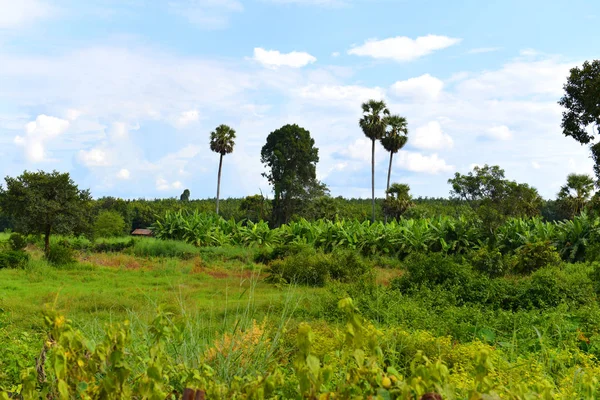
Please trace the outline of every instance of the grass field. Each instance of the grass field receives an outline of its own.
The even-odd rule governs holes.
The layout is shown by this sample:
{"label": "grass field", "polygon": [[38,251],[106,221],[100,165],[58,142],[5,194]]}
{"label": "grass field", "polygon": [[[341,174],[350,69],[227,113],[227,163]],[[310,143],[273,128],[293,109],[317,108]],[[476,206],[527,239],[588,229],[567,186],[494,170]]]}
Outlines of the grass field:
{"label": "grass field", "polygon": [[[419,259],[402,262],[384,257],[365,258],[373,277],[329,282],[321,287],[285,284],[268,278],[272,267],[254,261],[264,249],[249,247],[198,248],[182,243],[143,238],[121,252],[77,251],[76,262],[65,265],[48,264],[37,245],[27,246],[31,259],[24,269],[0,269],[0,389],[17,391],[24,371],[33,367],[49,331],[42,314],[50,308],[72,320],[72,326],[95,344],[103,341],[109,325],[129,321],[131,370],[143,376],[146,361],[134,357],[149,351],[156,315],[166,311],[179,334],[167,340],[165,350],[170,362],[196,369],[208,364],[214,372],[210,381],[225,385],[213,391],[224,399],[232,395],[237,377],[283,375],[276,398],[297,398],[303,371],[297,364],[298,349],[302,347],[302,322],[308,322],[311,330],[310,352],[320,360],[321,370],[309,380],[314,391],[342,393],[347,387],[365,394],[385,390],[393,398],[412,398],[429,390],[468,399],[471,393],[500,393],[502,398],[593,398],[598,388],[600,341],[600,312],[593,289],[593,264],[566,264],[543,269],[529,277],[509,277],[488,281],[464,277],[460,287],[447,283],[409,287],[406,279],[416,276]],[[343,310],[338,309],[338,301],[350,295],[366,320],[353,328],[350,348],[360,347],[369,355],[368,342],[357,342],[359,336],[376,338],[384,357],[368,369],[354,368],[356,349],[346,355],[343,343],[348,327]],[[460,300],[465,292],[489,291],[493,287],[505,285],[524,288],[518,308],[482,299]],[[425,259],[427,269],[448,268],[445,273],[451,277],[458,264],[445,266],[443,259]],[[326,369],[351,371],[318,383]],[[262,384],[243,379],[255,395]],[[298,256],[300,268],[311,258],[317,256]],[[394,378],[392,388],[387,387],[386,375]],[[394,374],[383,365],[394,365],[399,374]],[[489,285],[480,290],[472,285]]]}

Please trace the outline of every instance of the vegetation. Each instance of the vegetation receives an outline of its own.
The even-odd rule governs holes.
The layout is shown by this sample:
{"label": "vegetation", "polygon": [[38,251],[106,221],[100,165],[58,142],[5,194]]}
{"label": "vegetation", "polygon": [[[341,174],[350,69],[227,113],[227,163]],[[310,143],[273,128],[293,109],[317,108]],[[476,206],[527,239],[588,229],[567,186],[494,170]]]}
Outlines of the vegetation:
{"label": "vegetation", "polygon": [[[218,173],[217,195],[216,200],[216,214],[219,214],[219,208],[220,188],[222,167],[223,157],[227,154],[232,153],[235,145],[235,130],[226,125],[221,124],[210,135],[210,147],[212,151],[220,154]],[[189,193],[187,197],[189,198]]]}
{"label": "vegetation", "polygon": [[16,178],[6,177],[6,189],[0,188],[0,207],[15,220],[15,228],[24,234],[43,234],[45,239],[44,250],[47,254],[50,250],[50,236],[54,233],[61,233],[84,232],[89,224],[88,213],[90,194],[88,190],[80,190],[67,173],[62,174],[56,171],[51,173],[26,171]]}
{"label": "vegetation", "polygon": [[95,219],[93,231],[99,237],[111,237],[122,236],[125,232],[125,222],[121,214],[116,211],[110,210],[102,210]]}

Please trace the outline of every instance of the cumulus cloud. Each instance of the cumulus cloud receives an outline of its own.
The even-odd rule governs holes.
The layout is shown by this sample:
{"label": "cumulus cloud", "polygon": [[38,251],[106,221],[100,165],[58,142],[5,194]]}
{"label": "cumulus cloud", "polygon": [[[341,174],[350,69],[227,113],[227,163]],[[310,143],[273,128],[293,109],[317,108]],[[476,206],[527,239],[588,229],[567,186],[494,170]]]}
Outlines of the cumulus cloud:
{"label": "cumulus cloud", "polygon": [[373,87],[375,88],[353,85],[325,85],[311,84],[298,89],[297,94],[300,98],[307,99],[334,105],[350,103],[358,109],[361,103],[371,99],[384,99],[385,91],[378,87]]}
{"label": "cumulus cloud", "polygon": [[17,136],[13,139],[16,144],[24,147],[25,155],[28,161],[33,162],[41,162],[46,160],[47,156],[45,148],[45,144],[62,134],[69,128],[69,121],[55,117],[42,114],[37,117],[35,121],[28,122],[25,127],[25,137]]}
{"label": "cumulus cloud", "polygon": [[443,132],[440,122],[432,121],[419,127],[415,130],[414,134],[409,136],[409,144],[414,147],[421,149],[436,150],[450,148],[453,146],[453,140],[451,136]]}
{"label": "cumulus cloud", "polygon": [[130,177],[130,172],[128,169],[122,168],[124,169],[120,169],[118,173],[116,175],[117,178],[121,180],[128,180]]}
{"label": "cumulus cloud", "polygon": [[160,191],[166,191],[172,189],[179,189],[184,185],[179,181],[170,182],[163,178],[159,176],[156,180],[156,189]]}
{"label": "cumulus cloud", "polygon": [[183,112],[177,117],[176,122],[176,124],[181,127],[187,126],[188,125],[199,120],[199,112],[196,110],[190,110],[188,111]]}
{"label": "cumulus cloud", "polygon": [[352,47],[348,52],[348,54],[360,56],[366,56],[378,59],[391,59],[398,62],[403,62],[412,61],[432,53],[437,50],[441,50],[459,43],[462,39],[453,38],[445,36],[433,35],[427,35],[414,39],[403,36],[394,37],[381,40],[373,39],[369,39],[363,45]]}
{"label": "cumulus cloud", "polygon": [[11,29],[18,28],[22,26],[32,24],[39,20],[50,17],[54,14],[54,10],[47,2],[39,0],[0,0],[0,29]]}
{"label": "cumulus cloud", "polygon": [[88,151],[84,150],[80,150],[78,154],[78,158],[80,162],[84,165],[88,167],[92,167],[109,166],[110,162],[108,158],[107,153],[103,150],[99,148],[95,148]]}
{"label": "cumulus cloud", "polygon": [[316,62],[317,59],[309,53],[293,51],[289,53],[282,53],[276,50],[266,50],[262,48],[255,48],[254,51],[253,59],[268,68],[276,69],[282,67],[300,68],[312,63]]}
{"label": "cumulus cloud", "polygon": [[450,172],[456,168],[452,165],[448,165],[444,159],[439,158],[437,154],[433,154],[428,156],[420,153],[401,150],[398,154],[396,160],[396,164],[402,169],[414,172],[432,174],[437,174],[441,172]]}
{"label": "cumulus cloud", "polygon": [[484,135],[486,137],[490,139],[503,141],[510,140],[513,136],[511,131],[505,124],[500,126],[496,126],[488,129]]}
{"label": "cumulus cloud", "polygon": [[398,81],[393,84],[391,88],[392,93],[399,97],[405,97],[419,101],[430,101],[438,99],[443,90],[444,84],[440,79],[434,77],[429,74],[425,74],[418,77],[412,78],[402,81]]}

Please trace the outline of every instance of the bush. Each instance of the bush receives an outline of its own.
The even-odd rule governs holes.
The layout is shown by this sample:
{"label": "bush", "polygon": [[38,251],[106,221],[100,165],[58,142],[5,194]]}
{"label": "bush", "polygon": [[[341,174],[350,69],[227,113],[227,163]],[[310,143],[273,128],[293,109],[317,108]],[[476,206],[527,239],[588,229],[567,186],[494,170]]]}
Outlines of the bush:
{"label": "bush", "polygon": [[295,255],[303,251],[307,250],[309,246],[301,244],[287,244],[285,245],[279,245],[273,248],[264,247],[259,250],[254,257],[254,261],[258,263],[268,264],[275,260],[281,260],[287,257]]}
{"label": "bush", "polygon": [[482,247],[478,250],[471,253],[470,261],[474,269],[491,277],[497,277],[502,276],[508,272],[512,266],[512,261],[510,257],[502,254],[497,248]]}
{"label": "bush", "polygon": [[60,243],[51,245],[48,254],[45,256],[49,263],[56,266],[65,265],[71,264],[75,262],[74,250],[72,249],[67,241],[63,241]]}
{"label": "bush", "polygon": [[104,240],[98,241],[94,244],[92,248],[94,252],[120,252],[135,245],[135,242],[133,238],[126,240]]}
{"label": "bush", "polygon": [[27,245],[27,240],[21,234],[17,233],[12,233],[9,238],[9,242],[12,250],[24,250]]}
{"label": "bush", "polygon": [[539,242],[527,243],[519,248],[515,253],[514,272],[522,274],[528,274],[538,270],[543,267],[547,266],[558,265],[561,261],[560,256],[555,247],[551,245],[549,241],[541,241]]}
{"label": "bush", "polygon": [[457,286],[461,287],[467,284],[473,277],[473,272],[471,267],[461,262],[458,258],[440,253],[431,253],[427,254],[417,253],[413,253],[404,260],[404,264],[407,273],[398,278],[393,279],[391,283],[393,288],[405,291],[418,288],[420,286],[433,287],[438,285],[442,285],[448,287],[453,286]]}
{"label": "bush", "polygon": [[331,253],[324,253],[311,248],[307,248],[298,253],[281,260],[276,260],[271,263],[268,271],[270,275],[267,279],[272,282],[280,282],[304,284],[311,286],[324,286],[328,281],[333,280],[343,282],[349,282],[366,277],[370,277],[371,267],[354,251],[344,251],[338,250]]}
{"label": "bush", "polygon": [[29,262],[30,258],[29,254],[24,251],[20,250],[11,250],[7,251],[0,252],[0,269],[7,268],[25,268]]}
{"label": "bush", "polygon": [[121,214],[115,211],[107,211],[101,211],[95,221],[94,226],[94,233],[95,237],[109,237],[122,236],[125,231],[125,222]]}

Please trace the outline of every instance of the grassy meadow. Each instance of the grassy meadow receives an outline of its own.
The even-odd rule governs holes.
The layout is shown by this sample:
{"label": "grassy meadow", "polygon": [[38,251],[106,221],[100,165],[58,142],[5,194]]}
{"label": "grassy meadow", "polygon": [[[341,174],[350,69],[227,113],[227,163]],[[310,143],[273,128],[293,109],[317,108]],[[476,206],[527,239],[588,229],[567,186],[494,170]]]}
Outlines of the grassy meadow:
{"label": "grassy meadow", "polygon": [[[370,395],[386,398],[418,399],[427,392],[439,393],[445,398],[473,398],[484,393],[496,398],[595,398],[598,388],[600,344],[600,310],[596,297],[596,262],[565,263],[553,252],[539,269],[527,274],[508,273],[493,277],[477,272],[478,258],[471,255],[415,254],[404,257],[369,254],[350,249],[325,252],[305,244],[197,247],[183,241],[146,238],[88,239],[53,237],[52,247],[70,247],[73,259],[65,263],[47,261],[36,238],[31,239],[25,250],[30,257],[25,267],[0,269],[0,391],[35,394],[56,390],[55,398],[86,398],[78,394],[84,381],[86,390],[99,390],[113,377],[116,361],[104,361],[99,371],[87,363],[103,350],[112,357],[121,345],[129,373],[121,379],[128,384],[119,397],[153,398],[178,397],[185,386],[205,390],[210,398],[321,398],[330,392],[342,398],[359,398]],[[36,360],[51,341],[46,370],[47,382],[64,380],[67,392],[37,382]],[[72,361],[67,374],[56,366],[57,353]],[[163,366],[159,373],[151,373],[153,362]],[[120,332],[128,339],[119,343],[114,332]],[[0,239],[5,247],[9,236],[3,233]],[[111,351],[101,345],[110,342]]]}

